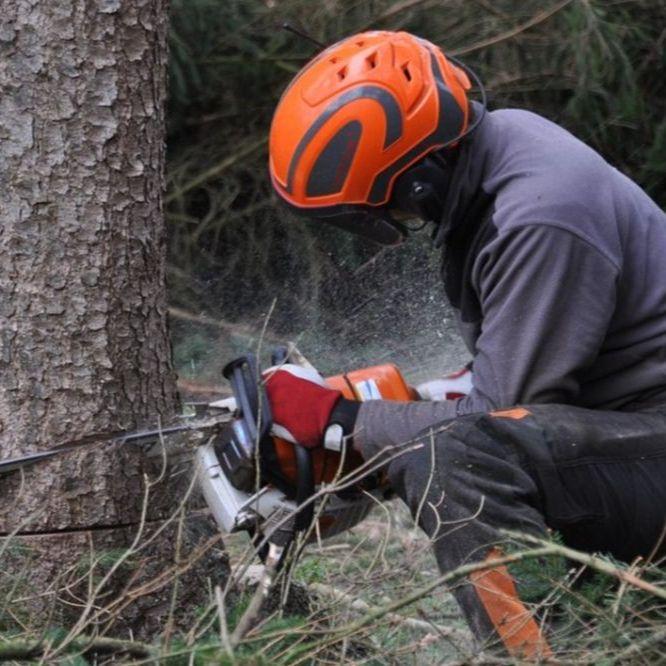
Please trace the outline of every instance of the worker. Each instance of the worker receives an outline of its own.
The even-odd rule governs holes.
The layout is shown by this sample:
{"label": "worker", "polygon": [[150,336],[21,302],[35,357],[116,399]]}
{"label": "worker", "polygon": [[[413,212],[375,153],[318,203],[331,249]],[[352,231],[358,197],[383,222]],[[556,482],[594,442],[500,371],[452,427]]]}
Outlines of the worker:
{"label": "worker", "polygon": [[[270,374],[266,387],[275,420],[284,434],[307,447],[321,446],[328,425],[339,423],[366,460],[411,442],[402,455],[391,456],[386,468],[389,481],[431,539],[440,570],[448,573],[461,565],[500,558],[508,530],[542,537],[557,530],[567,545],[586,551],[608,553],[622,560],[662,555],[666,503],[666,216],[644,191],[565,129],[529,111],[513,109],[487,111],[484,104],[469,100],[473,72],[429,42],[407,33],[378,31],[354,35],[320,52],[292,81],[276,107],[270,134],[270,176],[277,195],[294,211],[389,245],[402,241],[417,220],[433,229],[434,246],[442,252],[442,279],[463,338],[473,358],[471,392],[456,399],[402,403],[382,401],[355,403],[288,365]],[[548,638],[521,598],[511,573],[499,564],[471,575],[453,591],[473,632],[483,642],[496,640],[516,657],[535,659],[551,656]]]}

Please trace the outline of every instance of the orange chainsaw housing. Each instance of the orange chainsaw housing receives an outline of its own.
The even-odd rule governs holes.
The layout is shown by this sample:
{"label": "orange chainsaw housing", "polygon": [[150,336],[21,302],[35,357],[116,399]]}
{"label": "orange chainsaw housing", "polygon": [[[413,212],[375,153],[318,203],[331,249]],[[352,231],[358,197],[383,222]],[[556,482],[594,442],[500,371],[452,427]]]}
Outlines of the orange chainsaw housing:
{"label": "orange chainsaw housing", "polygon": [[[361,401],[381,399],[379,400],[409,401],[418,399],[415,390],[408,385],[397,367],[392,364],[384,364],[337,375],[326,379],[329,386],[342,392],[344,398]],[[343,467],[340,471],[341,453],[321,448],[312,451],[315,484],[331,483],[337,475],[345,475],[361,465],[363,460],[359,453],[350,448],[346,453]],[[297,468],[293,444],[278,438],[273,438],[277,457],[282,472],[292,483],[296,484]]]}

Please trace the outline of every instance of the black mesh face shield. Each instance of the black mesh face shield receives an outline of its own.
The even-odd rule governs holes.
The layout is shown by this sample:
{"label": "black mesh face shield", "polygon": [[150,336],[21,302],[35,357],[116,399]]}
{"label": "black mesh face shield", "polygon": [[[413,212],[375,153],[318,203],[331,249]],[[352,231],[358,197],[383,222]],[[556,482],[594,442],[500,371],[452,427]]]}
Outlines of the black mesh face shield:
{"label": "black mesh face shield", "polygon": [[349,232],[356,234],[383,245],[396,245],[402,242],[406,237],[407,233],[403,226],[393,220],[388,210],[382,208],[370,209],[359,207],[355,210],[350,206],[350,210],[327,216],[316,216],[321,220]]}
{"label": "black mesh face shield", "polygon": [[[444,202],[451,178],[451,166],[441,153],[432,153],[419,161],[398,177],[393,185],[391,199],[386,205],[378,206],[356,205],[352,204],[315,208],[300,208],[287,204],[290,209],[298,215],[320,220],[383,245],[396,245],[404,240],[409,232],[419,229],[431,222],[437,227],[441,221]],[[412,228],[401,222],[406,219],[420,220],[420,227]]]}
{"label": "black mesh face shield", "polygon": [[422,221],[420,228],[429,222],[438,225],[441,220],[443,204],[448,188],[451,173],[450,168],[443,156],[435,153],[424,158],[398,177],[393,186],[393,192],[390,201],[382,206],[355,205],[351,204],[317,208],[299,208],[284,202],[291,211],[298,215],[320,220],[383,245],[396,245],[402,242],[408,235],[410,228],[400,221],[404,219],[414,219]]}
{"label": "black mesh face shield", "polygon": [[334,206],[326,208],[300,208],[289,205],[285,202],[289,210],[299,216],[319,220],[383,245],[396,245],[402,242],[407,236],[407,229],[392,218],[390,212],[385,207],[373,207],[357,205]]}

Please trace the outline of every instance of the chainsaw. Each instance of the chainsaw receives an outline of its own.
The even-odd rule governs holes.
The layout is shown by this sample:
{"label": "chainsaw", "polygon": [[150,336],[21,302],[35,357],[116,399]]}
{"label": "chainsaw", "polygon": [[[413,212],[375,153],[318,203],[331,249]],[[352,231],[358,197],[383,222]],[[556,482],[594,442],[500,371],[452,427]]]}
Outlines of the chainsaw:
{"label": "chainsaw", "polygon": [[[346,484],[344,479],[361,470],[364,461],[352,447],[346,447],[340,426],[329,427],[323,447],[312,450],[284,440],[271,434],[271,414],[255,355],[247,354],[226,365],[222,372],[231,384],[233,397],[205,404],[196,416],[162,427],[130,432],[97,433],[56,445],[50,449],[0,461],[0,476],[55,457],[104,442],[141,446],[146,456],[169,436],[188,431],[204,434],[195,451],[196,472],[203,495],[212,514],[222,532],[248,531],[253,539],[263,560],[271,546],[282,553],[298,534],[305,534],[307,540],[324,539],[340,533],[359,523],[376,503],[388,498],[391,492],[381,472],[358,474],[359,480]],[[404,401],[418,399],[416,391],[407,385],[396,365],[386,364],[345,373],[325,379],[329,386],[340,391],[345,398],[360,401],[381,399]],[[279,347],[272,353],[272,364],[277,365],[289,361],[287,347]]]}
{"label": "chainsaw", "polygon": [[[352,447],[345,447],[341,429],[329,431],[323,447],[312,450],[271,435],[271,416],[269,404],[261,383],[256,358],[249,354],[227,364],[222,372],[231,384],[234,397],[211,403],[209,409],[233,410],[235,416],[230,423],[197,450],[195,456],[200,487],[212,514],[224,533],[246,530],[260,547],[260,556],[271,545],[285,549],[297,534],[304,533],[307,541],[329,538],[358,524],[376,503],[387,499],[392,494],[381,472],[362,474],[360,479],[350,484],[344,483],[345,478],[361,467],[364,461]],[[415,391],[408,386],[397,367],[387,364],[341,374],[325,380],[330,387],[341,391],[345,398],[362,401],[382,399],[407,401],[418,398]],[[274,353],[273,363],[285,362],[286,358]],[[336,481],[342,481],[340,490],[336,490]]]}

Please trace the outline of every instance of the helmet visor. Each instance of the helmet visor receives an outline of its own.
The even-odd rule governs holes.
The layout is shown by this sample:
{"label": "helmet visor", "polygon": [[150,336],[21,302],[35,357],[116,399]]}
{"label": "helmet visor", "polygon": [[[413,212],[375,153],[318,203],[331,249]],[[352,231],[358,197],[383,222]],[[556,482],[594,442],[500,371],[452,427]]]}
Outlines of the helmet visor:
{"label": "helmet visor", "polygon": [[384,208],[374,208],[355,205],[342,205],[323,208],[299,208],[284,202],[291,211],[299,216],[317,219],[380,244],[385,245],[397,245],[405,239],[407,232],[403,225],[394,220],[388,210]]}
{"label": "helmet visor", "polygon": [[383,245],[398,245],[405,239],[406,235],[401,226],[394,222],[387,210],[372,212],[361,209],[353,211],[341,212],[337,214],[328,216],[317,216],[317,218],[344,230],[356,234]]}

